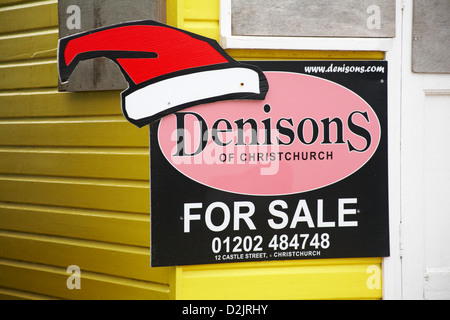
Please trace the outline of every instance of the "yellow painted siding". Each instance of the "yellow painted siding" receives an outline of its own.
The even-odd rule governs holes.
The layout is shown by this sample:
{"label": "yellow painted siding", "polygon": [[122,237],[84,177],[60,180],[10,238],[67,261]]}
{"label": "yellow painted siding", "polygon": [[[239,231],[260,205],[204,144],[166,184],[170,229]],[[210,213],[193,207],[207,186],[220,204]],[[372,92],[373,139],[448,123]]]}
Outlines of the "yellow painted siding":
{"label": "yellow painted siding", "polygon": [[[124,119],[121,112],[119,92],[59,93],[57,89],[56,47],[57,49],[57,0],[0,0],[0,299],[236,299],[302,299],[381,298],[381,288],[374,285],[374,271],[381,267],[381,258],[272,262],[162,268],[149,268],[149,173],[148,128],[138,129]],[[167,0],[167,23],[219,40],[219,0]],[[376,52],[318,52],[255,50],[229,50],[230,54],[239,59],[382,59],[384,54]],[[69,276],[65,271],[70,264],[81,267],[81,290],[69,290],[65,284]]]}
{"label": "yellow painted siding", "polygon": [[369,277],[374,273],[368,272],[372,266],[379,267],[380,259],[375,258],[371,259],[340,259],[249,263],[208,266],[179,267],[180,288],[177,292],[180,299],[236,299],[240,300],[255,299],[265,300],[324,299],[380,299],[380,291],[376,289],[368,290],[368,280],[371,287],[372,283]]}
{"label": "yellow painted siding", "polygon": [[[0,299],[167,299],[171,297],[169,284],[172,268],[149,268],[149,177],[148,128],[138,129],[126,121],[121,112],[119,92],[71,93],[58,93],[56,56],[58,35],[57,0],[28,1],[18,0],[0,0]],[[81,270],[81,290],[69,290],[65,284],[69,276],[65,271],[69,265],[78,265]]]}
{"label": "yellow painted siding", "polygon": [[[177,267],[172,281],[175,288],[175,298],[180,299],[378,299],[382,298],[381,275],[382,258],[368,258],[366,259],[334,259],[299,261],[285,261]],[[169,24],[215,39],[219,42],[219,0],[168,0],[168,13],[167,20]],[[238,60],[339,60],[353,60],[384,59],[384,53],[380,52],[328,51],[261,50],[228,50],[229,54]]]}

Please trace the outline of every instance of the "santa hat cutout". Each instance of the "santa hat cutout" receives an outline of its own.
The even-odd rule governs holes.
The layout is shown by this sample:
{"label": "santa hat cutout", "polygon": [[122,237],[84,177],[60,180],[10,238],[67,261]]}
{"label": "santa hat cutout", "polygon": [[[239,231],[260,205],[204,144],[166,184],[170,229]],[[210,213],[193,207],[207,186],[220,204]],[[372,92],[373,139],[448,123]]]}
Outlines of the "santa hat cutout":
{"label": "santa hat cutout", "polygon": [[224,51],[215,40],[207,38],[153,21],[147,20],[121,24],[81,33],[60,39],[58,51],[58,66],[61,82],[67,82],[79,61],[100,57],[106,57],[118,64],[130,87],[122,93],[122,109],[125,117],[140,128],[166,115],[188,107],[200,104],[224,100],[264,100],[268,90],[268,82],[262,71],[258,67],[237,62]]}

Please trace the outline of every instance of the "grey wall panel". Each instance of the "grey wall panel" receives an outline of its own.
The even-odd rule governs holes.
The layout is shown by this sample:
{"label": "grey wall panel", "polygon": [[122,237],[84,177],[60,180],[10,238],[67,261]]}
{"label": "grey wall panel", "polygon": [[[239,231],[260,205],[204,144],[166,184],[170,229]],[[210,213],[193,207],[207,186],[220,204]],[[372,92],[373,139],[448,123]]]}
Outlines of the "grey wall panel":
{"label": "grey wall panel", "polygon": [[[124,22],[148,19],[165,22],[165,0],[65,0],[59,0],[58,4],[59,26],[59,38],[97,28]],[[60,91],[87,91],[120,90],[126,89],[128,85],[118,67],[110,60],[102,58],[90,60],[81,62],[76,69],[67,83],[59,86]]]}
{"label": "grey wall panel", "polygon": [[395,37],[395,0],[389,0],[276,0],[232,0],[232,35],[240,36],[283,36],[306,37],[368,37],[372,38],[383,37]]}
{"label": "grey wall panel", "polygon": [[414,0],[414,7],[413,33],[412,46],[413,52],[412,59],[412,71],[420,73],[450,73],[450,0]]}

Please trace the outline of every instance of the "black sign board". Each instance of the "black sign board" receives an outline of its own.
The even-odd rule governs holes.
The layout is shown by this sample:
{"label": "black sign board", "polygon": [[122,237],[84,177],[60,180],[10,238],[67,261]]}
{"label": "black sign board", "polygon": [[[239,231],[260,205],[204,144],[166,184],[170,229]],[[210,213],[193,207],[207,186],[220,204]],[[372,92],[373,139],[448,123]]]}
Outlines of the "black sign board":
{"label": "black sign board", "polygon": [[265,101],[227,101],[196,106],[165,117],[150,125],[151,189],[151,266],[164,266],[278,260],[363,257],[383,257],[389,255],[388,198],[387,66],[386,61],[265,61],[249,63],[260,67],[268,78],[269,91]]}

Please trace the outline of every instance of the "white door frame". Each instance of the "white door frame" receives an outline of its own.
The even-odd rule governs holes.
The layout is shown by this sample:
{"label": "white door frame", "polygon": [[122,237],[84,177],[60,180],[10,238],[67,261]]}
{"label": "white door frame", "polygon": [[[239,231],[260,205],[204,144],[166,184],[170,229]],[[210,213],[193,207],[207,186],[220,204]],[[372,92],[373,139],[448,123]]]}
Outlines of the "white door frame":
{"label": "white door frame", "polygon": [[401,189],[402,185],[401,176],[402,159],[401,148],[401,133],[402,123],[401,119],[402,91],[402,77],[403,59],[402,54],[404,34],[403,23],[404,1],[400,0],[396,0],[396,36],[393,40],[393,44],[390,50],[386,51],[386,59],[388,62],[389,71],[388,80],[388,124],[389,146],[388,156],[389,162],[389,203],[390,213],[389,217],[390,231],[390,257],[383,259],[383,299],[396,300],[403,298],[402,281],[402,247],[401,230],[402,222]]}
{"label": "white door frame", "polygon": [[[436,272],[427,273],[434,268],[433,261],[439,255],[439,250],[443,250],[448,243],[439,244],[439,249],[428,245],[435,234],[439,235],[445,232],[444,227],[437,228],[433,225],[434,230],[427,230],[427,223],[430,223],[430,217],[434,214],[429,207],[430,191],[426,187],[431,178],[428,177],[430,164],[425,153],[428,147],[425,139],[427,127],[427,117],[434,119],[450,115],[450,108],[440,115],[430,115],[435,105],[429,104],[433,96],[450,96],[450,74],[420,74],[412,72],[413,10],[413,0],[403,0],[404,7],[403,12],[401,63],[401,202],[401,259],[402,299],[448,298],[449,294],[450,272],[448,266],[438,268]],[[448,154],[448,150],[439,150],[445,158]],[[437,210],[443,210],[442,201],[437,204]],[[443,177],[448,177],[448,168],[442,173]],[[441,223],[448,225],[448,218]],[[431,284],[427,276],[434,279]],[[433,188],[440,188],[445,187],[441,185]],[[443,255],[448,259],[448,254]]]}

